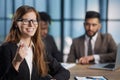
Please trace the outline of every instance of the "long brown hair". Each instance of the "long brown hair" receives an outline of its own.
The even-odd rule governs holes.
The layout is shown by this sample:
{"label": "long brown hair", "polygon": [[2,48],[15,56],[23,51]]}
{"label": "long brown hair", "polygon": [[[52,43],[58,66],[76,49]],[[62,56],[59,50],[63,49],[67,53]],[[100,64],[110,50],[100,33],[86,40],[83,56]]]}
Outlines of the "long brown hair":
{"label": "long brown hair", "polygon": [[[41,37],[40,32],[41,30],[39,22],[38,23],[38,27],[33,37],[32,36],[32,40],[34,45],[34,52],[33,56],[34,54],[33,60],[35,61],[33,61],[37,66],[38,70],[41,75],[42,76],[43,76],[47,75],[48,71],[46,63],[44,59],[46,58],[44,58],[45,50]],[[31,11],[35,12],[38,22],[40,19],[39,18],[39,14],[38,13],[33,7],[25,5],[24,5],[20,7],[16,10],[16,12],[13,17],[13,20],[11,28],[9,33],[7,37],[6,38],[5,42],[13,42],[18,43],[19,42],[21,38],[21,34],[19,30],[16,26],[17,26],[17,20],[23,18],[21,17],[27,13],[31,12]]]}

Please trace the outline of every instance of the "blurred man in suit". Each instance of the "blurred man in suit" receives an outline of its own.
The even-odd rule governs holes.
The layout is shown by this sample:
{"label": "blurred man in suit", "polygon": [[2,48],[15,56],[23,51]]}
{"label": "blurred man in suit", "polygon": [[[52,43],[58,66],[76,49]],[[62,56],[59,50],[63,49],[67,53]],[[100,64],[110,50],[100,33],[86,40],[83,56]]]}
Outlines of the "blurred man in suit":
{"label": "blurred man in suit", "polygon": [[85,30],[85,34],[73,40],[73,42],[71,46],[70,52],[68,56],[68,60],[66,61],[71,62],[75,62],[77,61],[78,63],[85,64],[89,64],[91,62],[97,63],[114,62],[116,57],[116,48],[117,50],[116,44],[111,35],[107,33],[105,34],[100,33],[99,31],[101,27],[100,16],[101,15],[97,12],[93,11],[89,11],[86,13],[84,25]]}
{"label": "blurred man in suit", "polygon": [[61,54],[57,47],[54,39],[52,36],[53,35],[48,34],[48,30],[49,26],[51,23],[51,17],[45,12],[39,12],[40,17],[41,21],[40,19],[41,30],[41,34],[43,35],[41,35],[45,44],[47,52],[53,56],[58,62],[62,62],[63,61],[62,52]]}

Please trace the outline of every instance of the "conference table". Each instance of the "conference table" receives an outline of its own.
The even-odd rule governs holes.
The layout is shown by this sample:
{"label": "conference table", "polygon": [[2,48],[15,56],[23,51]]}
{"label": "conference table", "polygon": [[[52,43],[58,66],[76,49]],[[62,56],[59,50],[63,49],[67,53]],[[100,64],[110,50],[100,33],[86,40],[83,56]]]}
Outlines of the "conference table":
{"label": "conference table", "polygon": [[93,69],[87,68],[91,65],[86,65],[76,64],[76,65],[70,68],[69,67],[70,74],[71,72],[70,79],[70,80],[74,80],[74,77],[77,76],[81,77],[94,76],[103,76],[107,78],[109,80],[120,80],[120,69],[118,69],[114,71],[106,70],[97,69]]}

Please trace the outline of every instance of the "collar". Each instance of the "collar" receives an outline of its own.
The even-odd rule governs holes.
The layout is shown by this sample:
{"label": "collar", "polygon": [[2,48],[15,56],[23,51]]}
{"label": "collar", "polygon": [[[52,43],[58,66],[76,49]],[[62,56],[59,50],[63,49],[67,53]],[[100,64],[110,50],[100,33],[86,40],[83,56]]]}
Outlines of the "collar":
{"label": "collar", "polygon": [[[24,43],[26,45],[21,39],[18,44],[17,42],[17,46],[19,47],[21,43],[22,45]],[[34,43],[31,41],[29,46],[34,48]]]}
{"label": "collar", "polygon": [[[92,40],[96,41],[98,35],[98,31],[92,38]],[[86,35],[85,34],[85,39],[88,41],[90,37]]]}

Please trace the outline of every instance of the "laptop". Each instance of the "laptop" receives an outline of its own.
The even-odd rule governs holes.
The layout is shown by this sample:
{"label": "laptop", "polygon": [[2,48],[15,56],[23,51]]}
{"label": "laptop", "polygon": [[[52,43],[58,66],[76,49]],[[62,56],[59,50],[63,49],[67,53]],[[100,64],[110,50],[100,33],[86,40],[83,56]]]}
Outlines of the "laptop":
{"label": "laptop", "polygon": [[96,64],[92,65],[88,68],[95,69],[100,69],[111,70],[115,70],[119,68],[120,68],[120,44],[119,42],[117,49],[116,59],[115,63],[110,63]]}

